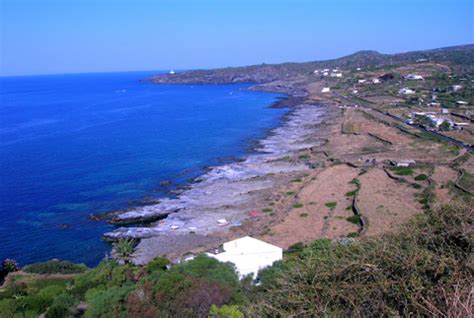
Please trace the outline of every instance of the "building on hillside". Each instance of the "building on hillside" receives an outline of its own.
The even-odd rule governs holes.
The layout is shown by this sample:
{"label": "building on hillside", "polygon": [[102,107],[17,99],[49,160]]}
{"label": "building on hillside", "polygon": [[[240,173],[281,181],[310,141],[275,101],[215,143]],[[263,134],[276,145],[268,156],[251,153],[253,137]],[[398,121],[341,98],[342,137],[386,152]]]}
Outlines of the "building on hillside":
{"label": "building on hillside", "polygon": [[251,237],[247,236],[235,240],[227,242],[223,244],[223,252],[215,254],[211,253],[206,254],[222,262],[229,262],[234,264],[237,270],[240,279],[251,274],[255,280],[256,279],[259,271],[262,269],[272,265],[276,261],[282,260],[283,256],[283,249],[279,247]]}
{"label": "building on hillside", "polygon": [[380,79],[376,78],[373,78],[372,81],[373,84],[377,84],[381,83]]}
{"label": "building on hillside", "polygon": [[461,85],[453,85],[449,87],[449,90],[454,91],[454,92],[459,91],[463,89],[463,86]]}
{"label": "building on hillside", "polygon": [[403,159],[405,160],[401,160],[397,162],[396,161],[396,166],[399,167],[407,167],[414,166],[416,165],[416,161],[412,159]]}
{"label": "building on hillside", "polygon": [[175,73],[175,71],[174,70],[170,70],[169,74],[172,75],[176,74]]}
{"label": "building on hillside", "polygon": [[415,91],[409,88],[404,87],[406,88],[402,88],[399,90],[399,94],[406,95],[415,94]]}
{"label": "building on hillside", "polygon": [[321,93],[329,93],[330,92],[330,88],[328,87],[323,87],[321,91]]}
{"label": "building on hillside", "polygon": [[420,75],[414,74],[409,74],[405,76],[405,79],[408,80],[421,80],[425,79]]}
{"label": "building on hillside", "polygon": [[362,84],[366,82],[366,80],[364,79],[359,79],[358,82],[360,84]]}
{"label": "building on hillside", "polygon": [[446,108],[442,108],[441,111],[442,114],[449,114],[449,110]]}

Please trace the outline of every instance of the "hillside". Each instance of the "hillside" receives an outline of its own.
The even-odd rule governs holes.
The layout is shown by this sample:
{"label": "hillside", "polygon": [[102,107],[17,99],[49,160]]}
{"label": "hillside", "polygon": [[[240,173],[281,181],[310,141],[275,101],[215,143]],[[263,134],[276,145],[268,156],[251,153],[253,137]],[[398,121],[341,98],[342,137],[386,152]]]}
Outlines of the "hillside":
{"label": "hillside", "polygon": [[388,65],[400,65],[413,63],[425,59],[431,62],[438,63],[447,63],[453,66],[459,66],[471,70],[474,64],[474,44],[465,45],[422,51],[416,51],[404,53],[392,54],[384,54],[374,51],[360,51],[350,55],[335,59],[300,63],[266,64],[238,67],[233,67],[208,70],[200,70],[181,72],[174,74],[162,74],[154,76],[147,80],[157,84],[218,84],[241,83],[266,83],[279,80],[287,80],[299,76],[306,76],[312,73],[315,69],[328,68],[330,69],[339,68],[351,69],[372,67],[377,68],[382,68]]}

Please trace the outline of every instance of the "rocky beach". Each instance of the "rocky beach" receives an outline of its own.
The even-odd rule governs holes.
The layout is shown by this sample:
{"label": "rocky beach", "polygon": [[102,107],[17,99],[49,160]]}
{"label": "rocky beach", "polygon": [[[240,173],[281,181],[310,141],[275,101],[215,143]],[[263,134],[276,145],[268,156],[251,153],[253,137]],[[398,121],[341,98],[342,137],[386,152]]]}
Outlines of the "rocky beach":
{"label": "rocky beach", "polygon": [[321,125],[325,117],[325,107],[318,104],[300,104],[292,106],[281,126],[270,131],[267,137],[259,142],[255,153],[237,162],[210,168],[208,172],[196,179],[192,185],[174,198],[162,198],[159,204],[140,207],[132,210],[115,214],[114,223],[131,223],[142,224],[146,222],[146,226],[131,226],[118,228],[112,232],[103,234],[105,239],[113,241],[124,238],[132,238],[140,240],[135,252],[135,263],[145,263],[159,255],[178,255],[200,248],[207,248],[221,243],[223,239],[232,236],[230,229],[236,229],[260,216],[265,205],[265,199],[270,196],[275,188],[290,181],[295,174],[308,172],[313,169],[317,163],[294,162],[288,159],[299,151],[316,147],[324,141]]}

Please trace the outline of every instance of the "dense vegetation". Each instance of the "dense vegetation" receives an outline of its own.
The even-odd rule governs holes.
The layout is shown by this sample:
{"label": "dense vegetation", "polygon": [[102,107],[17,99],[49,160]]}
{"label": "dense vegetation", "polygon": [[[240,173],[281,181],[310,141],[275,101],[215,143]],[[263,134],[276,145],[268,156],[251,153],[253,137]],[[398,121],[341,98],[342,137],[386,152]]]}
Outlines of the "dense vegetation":
{"label": "dense vegetation", "polygon": [[[200,256],[191,261],[171,266],[166,258],[158,258],[143,268],[129,264],[120,265],[113,261],[103,261],[98,267],[69,278],[36,277],[30,274],[16,275],[0,293],[0,317],[36,317],[40,313],[46,312],[46,317],[71,317],[80,313],[85,317],[205,317],[266,317],[353,316],[360,317],[409,315],[426,316],[466,317],[472,314],[474,215],[473,204],[456,202],[436,210],[426,210],[397,233],[343,244],[326,240],[318,240],[307,246],[301,244],[289,250],[284,260],[261,272],[261,284],[253,285],[250,278],[239,281],[232,265],[221,263],[205,256]],[[30,266],[30,268],[52,268],[52,265]]]}

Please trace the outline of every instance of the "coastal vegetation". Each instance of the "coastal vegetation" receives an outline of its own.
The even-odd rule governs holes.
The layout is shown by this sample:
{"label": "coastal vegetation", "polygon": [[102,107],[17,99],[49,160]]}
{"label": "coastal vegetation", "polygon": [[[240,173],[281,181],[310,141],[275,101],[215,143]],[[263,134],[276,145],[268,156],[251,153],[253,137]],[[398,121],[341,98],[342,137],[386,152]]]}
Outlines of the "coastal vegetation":
{"label": "coastal vegetation", "polygon": [[[284,260],[260,272],[260,285],[253,284],[250,276],[239,281],[234,266],[202,255],[192,260],[171,266],[166,258],[157,258],[146,266],[120,265],[115,260],[104,260],[97,267],[72,276],[51,278],[42,274],[17,273],[0,291],[0,311],[3,317],[36,317],[43,312],[48,317],[154,317],[160,316],[183,317],[223,317],[352,316],[374,317],[379,316],[430,316],[465,317],[472,313],[472,283],[474,271],[472,267],[474,209],[471,202],[456,201],[436,209],[428,210],[412,219],[399,232],[345,243],[323,239],[305,245],[301,243],[287,250]],[[48,265],[44,263],[28,267],[42,273],[65,272],[56,260]],[[349,237],[358,237],[357,232]]]}

